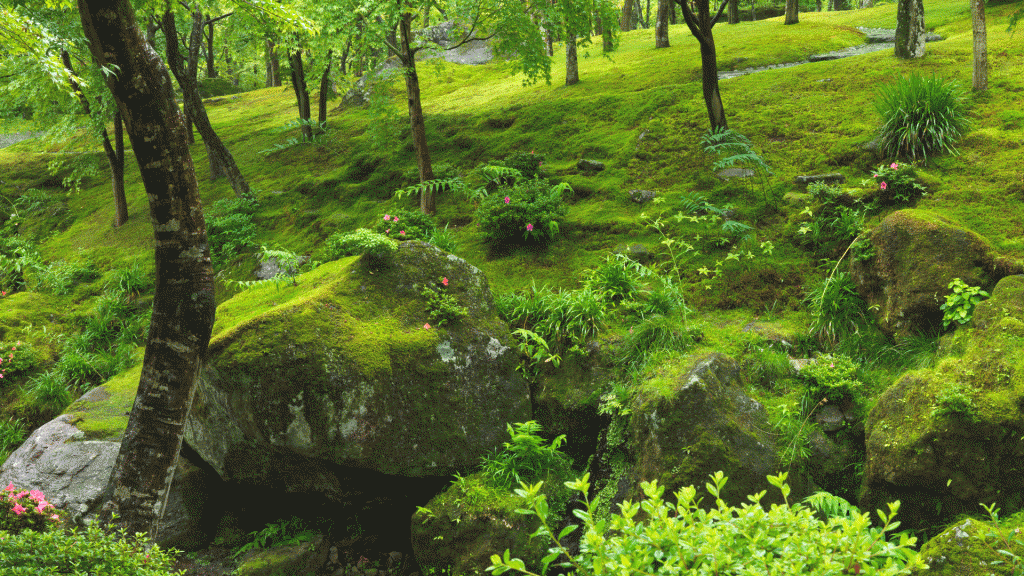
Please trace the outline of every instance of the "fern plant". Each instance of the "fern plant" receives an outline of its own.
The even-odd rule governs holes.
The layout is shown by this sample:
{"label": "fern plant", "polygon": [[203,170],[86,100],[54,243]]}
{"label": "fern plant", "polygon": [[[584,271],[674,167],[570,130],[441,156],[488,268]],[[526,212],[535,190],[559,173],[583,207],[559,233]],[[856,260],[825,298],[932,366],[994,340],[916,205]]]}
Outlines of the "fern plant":
{"label": "fern plant", "polygon": [[735,167],[745,167],[753,170],[759,181],[765,205],[771,208],[776,208],[781,197],[769,180],[774,174],[769,166],[754,148],[752,143],[746,136],[727,128],[718,127],[709,131],[702,136],[701,143],[706,153],[718,156],[719,160],[712,166],[715,171]]}

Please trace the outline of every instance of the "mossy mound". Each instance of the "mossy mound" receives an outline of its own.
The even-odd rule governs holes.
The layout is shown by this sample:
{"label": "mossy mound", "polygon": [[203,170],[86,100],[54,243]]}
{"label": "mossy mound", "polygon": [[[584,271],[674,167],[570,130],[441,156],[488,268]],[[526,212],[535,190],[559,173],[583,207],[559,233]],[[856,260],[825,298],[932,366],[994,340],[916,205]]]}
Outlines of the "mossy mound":
{"label": "mossy mound", "polygon": [[764,407],[747,396],[742,390],[739,363],[722,354],[711,354],[694,361],[686,371],[660,373],[647,382],[633,403],[629,431],[629,450],[636,458],[633,501],[642,498],[639,486],[641,481],[657,480],[670,493],[689,485],[702,486],[711,474],[721,469],[729,479],[730,488],[723,497],[732,505],[743,504],[746,495],[770,489],[765,476],[778,473],[778,459]]}
{"label": "mossy mound", "polygon": [[[299,278],[297,286],[256,288],[236,296],[219,307],[208,359],[186,427],[186,441],[226,480],[323,492],[338,487],[327,468],[337,465],[411,477],[449,474],[468,469],[506,437],[506,423],[530,420],[529,387],[517,371],[518,353],[509,340],[509,328],[496,316],[486,277],[464,261],[421,242],[405,242],[389,265],[378,269],[365,259],[348,259],[327,264]],[[428,304],[422,293],[427,285],[448,292],[468,314],[441,329],[427,326]]]}
{"label": "mossy mound", "polygon": [[1024,519],[1019,513],[997,525],[992,522],[966,518],[949,527],[925,543],[920,550],[921,556],[928,565],[928,570],[916,570],[913,575],[964,576],[1010,576],[1017,573],[1012,558],[999,552],[1006,551],[1019,557],[1024,555],[1024,546],[1020,545],[1019,535]]}
{"label": "mossy mound", "polygon": [[1024,468],[1024,311],[1021,299],[1024,294],[1024,276],[1010,276],[1000,281],[989,300],[979,304],[975,312],[983,325],[960,330],[943,348],[950,354],[938,362],[935,368],[908,373],[882,395],[867,418],[867,458],[861,502],[862,509],[875,509],[897,498],[903,503],[899,514],[904,525],[914,528],[948,522],[959,513],[979,513],[979,503],[994,503],[1010,513],[1024,506],[1019,481]]}
{"label": "mossy mound", "polygon": [[936,333],[941,325],[942,315],[940,307],[951,280],[959,277],[968,285],[990,289],[998,279],[1011,273],[1019,273],[1020,265],[997,258],[988,242],[978,234],[934,213],[916,209],[908,209],[894,212],[872,231],[869,238],[876,255],[868,261],[854,260],[851,264],[851,272],[859,293],[870,307],[877,307],[878,325],[888,335],[912,336],[919,333]]}

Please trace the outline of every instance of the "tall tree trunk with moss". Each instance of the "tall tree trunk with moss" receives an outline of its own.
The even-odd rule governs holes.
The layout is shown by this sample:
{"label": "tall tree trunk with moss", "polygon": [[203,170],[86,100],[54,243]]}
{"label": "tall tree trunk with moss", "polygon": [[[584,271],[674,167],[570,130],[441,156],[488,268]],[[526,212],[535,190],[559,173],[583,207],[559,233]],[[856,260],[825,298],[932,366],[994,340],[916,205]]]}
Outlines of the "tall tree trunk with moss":
{"label": "tall tree trunk with moss", "polygon": [[313,139],[313,134],[310,120],[311,116],[310,103],[307,84],[305,79],[301,49],[297,49],[289,52],[289,60],[291,71],[292,86],[296,96],[299,113],[301,132],[304,141],[309,141]]}
{"label": "tall tree trunk with moss", "polygon": [[702,89],[711,129],[728,128],[727,122],[719,88],[717,64],[717,55],[712,30],[726,7],[728,0],[724,0],[715,15],[711,14],[710,0],[696,0],[694,4],[695,12],[690,6],[687,0],[676,0],[682,11],[686,24],[699,43],[702,63]]}
{"label": "tall tree trunk with moss", "polygon": [[265,87],[276,87],[281,86],[279,67],[279,58],[274,41],[268,38],[265,42]]}
{"label": "tall tree trunk with moss", "polygon": [[670,43],[668,34],[669,28],[669,21],[672,3],[672,0],[659,0],[658,4],[655,31],[655,48],[665,48],[670,47]]}
{"label": "tall tree trunk with moss", "polygon": [[924,57],[925,52],[925,39],[926,33],[924,15],[923,0],[899,0],[897,10],[897,26],[895,36],[895,57],[903,59],[912,59]]}
{"label": "tall tree trunk with moss", "polygon": [[[399,57],[405,70],[405,75],[410,124],[420,183],[434,179],[426,136],[425,125],[415,58],[415,50],[412,46],[413,39],[412,26],[413,13],[405,10],[401,16],[399,27]],[[426,214],[434,214],[436,209],[434,195],[429,191],[422,191],[420,198],[420,210]]]}
{"label": "tall tree trunk with moss", "polygon": [[624,0],[620,21],[620,30],[624,32],[634,30],[634,0]]}
{"label": "tall tree trunk with moss", "polygon": [[973,58],[973,68],[972,87],[973,91],[979,92],[987,90],[987,71],[988,67],[987,54],[987,34],[985,14],[985,0],[971,0],[972,12]]}
{"label": "tall tree trunk with moss", "polygon": [[565,43],[566,55],[566,78],[565,85],[570,86],[579,83],[579,77],[577,51],[576,39],[576,35],[567,35]]}
{"label": "tall tree trunk with moss", "polygon": [[784,25],[799,24],[799,4],[798,0],[786,0],[785,5],[785,14]]}
{"label": "tall tree trunk with moss", "polygon": [[116,513],[116,523],[129,534],[140,532],[157,537],[182,441],[185,424],[213,326],[215,310],[213,274],[201,201],[181,114],[175,102],[171,79],[158,54],[150,48],[137,25],[130,0],[78,0],[79,13],[92,56],[100,66],[120,71],[104,78],[124,118],[148,197],[155,236],[156,285],[152,315],[138,390],[112,475],[113,495],[100,520],[109,523]]}
{"label": "tall tree trunk with moss", "polygon": [[178,37],[173,14],[169,11],[164,14],[163,27],[166,38],[167,63],[181,87],[185,108],[203,139],[210,165],[210,178],[214,179],[225,174],[237,198],[250,195],[249,185],[237,166],[233,157],[214,130],[202,102],[198,87],[198,49],[201,39],[204,19],[201,13],[197,11],[193,13],[193,21],[188,47],[190,52],[187,67],[180,51]]}
{"label": "tall tree trunk with moss", "polygon": [[317,132],[322,133],[326,127],[327,117],[327,99],[331,89],[331,79],[330,75],[332,63],[333,49],[329,49],[326,56],[327,64],[320,82],[318,98],[318,125]]}

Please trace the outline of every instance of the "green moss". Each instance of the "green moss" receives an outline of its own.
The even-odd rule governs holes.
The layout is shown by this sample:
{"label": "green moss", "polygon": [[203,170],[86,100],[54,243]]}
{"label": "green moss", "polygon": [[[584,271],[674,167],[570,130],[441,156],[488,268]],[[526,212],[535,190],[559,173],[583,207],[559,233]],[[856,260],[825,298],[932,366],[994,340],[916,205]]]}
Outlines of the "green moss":
{"label": "green moss", "polygon": [[64,411],[72,416],[72,423],[86,434],[84,439],[120,442],[128,423],[129,414],[134,404],[142,369],[141,364],[112,378],[95,390],[87,397],[92,400],[80,399],[74,402]]}

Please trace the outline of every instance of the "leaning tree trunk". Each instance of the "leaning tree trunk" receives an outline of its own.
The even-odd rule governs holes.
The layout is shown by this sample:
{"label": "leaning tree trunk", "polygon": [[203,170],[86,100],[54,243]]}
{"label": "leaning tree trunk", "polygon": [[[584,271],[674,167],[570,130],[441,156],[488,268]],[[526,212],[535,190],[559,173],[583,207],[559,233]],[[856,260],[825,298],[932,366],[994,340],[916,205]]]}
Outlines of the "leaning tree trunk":
{"label": "leaning tree trunk", "polygon": [[570,86],[579,83],[579,78],[577,52],[576,36],[568,33],[565,41],[566,57],[566,78],[565,85]]}
{"label": "leaning tree trunk", "polygon": [[[415,51],[411,46],[413,39],[411,26],[412,18],[412,13],[403,13],[400,22],[400,58],[403,65],[406,69],[405,77],[407,90],[410,125],[417,162],[420,183],[434,179],[426,136],[424,117],[422,107],[418,77],[415,64]],[[426,214],[433,214],[436,208],[433,192],[425,190],[421,192],[420,203],[420,210]]]}
{"label": "leaning tree trunk", "polygon": [[305,79],[301,53],[301,48],[289,53],[289,59],[293,89],[296,95],[298,105],[302,137],[304,141],[311,141],[313,137],[312,129],[310,120],[311,116],[308,88]]}
{"label": "leaning tree trunk", "polygon": [[327,64],[320,82],[318,100],[318,133],[322,133],[326,127],[327,117],[327,101],[328,95],[331,90],[331,81],[330,74],[332,63],[333,49],[329,49],[327,55]]}
{"label": "leaning tree trunk", "polygon": [[799,20],[799,5],[798,0],[786,0],[785,5],[785,14],[784,25],[798,24]]}
{"label": "leaning tree trunk", "polygon": [[160,519],[164,512],[196,384],[209,343],[215,311],[213,274],[201,201],[181,114],[176,104],[171,79],[158,54],[150,48],[138,27],[130,0],[78,0],[78,6],[86,39],[96,63],[106,68],[119,70],[119,74],[104,76],[124,119],[147,193],[155,237],[156,286],[150,327],[139,385],[112,476],[112,498],[103,511],[102,521],[110,522],[116,513],[117,523],[128,535],[140,532],[157,538]]}
{"label": "leaning tree trunk", "polygon": [[710,0],[696,0],[694,4],[697,11],[692,10],[688,0],[675,0],[682,10],[685,22],[693,35],[699,42],[702,64],[702,89],[711,129],[727,128],[727,122],[719,88],[716,49],[713,36],[712,29],[726,7],[725,1],[713,17],[710,12]]}
{"label": "leaning tree trunk", "polygon": [[897,12],[897,26],[895,36],[895,57],[903,59],[921,58],[925,55],[925,31],[923,0],[899,0]]}
{"label": "leaning tree trunk", "polygon": [[[241,198],[250,195],[250,187],[238,168],[231,154],[213,129],[205,110],[198,89],[197,75],[198,57],[191,58],[187,70],[180,51],[173,13],[167,11],[164,16],[164,31],[166,38],[167,61],[181,88],[186,110],[190,115],[202,137],[210,160],[211,180],[221,169],[227,177],[237,197]],[[198,50],[198,43],[201,38],[203,19],[200,13],[196,11],[193,15],[193,24],[191,33],[190,50]]]}
{"label": "leaning tree trunk", "polygon": [[987,71],[988,67],[987,56],[987,34],[985,16],[985,0],[971,0],[972,12],[973,56],[973,67],[972,90],[978,92],[987,90]]}
{"label": "leaning tree trunk", "polygon": [[670,47],[668,32],[669,30],[669,21],[671,9],[671,4],[672,0],[659,0],[658,4],[655,28],[655,48],[665,48]]}

